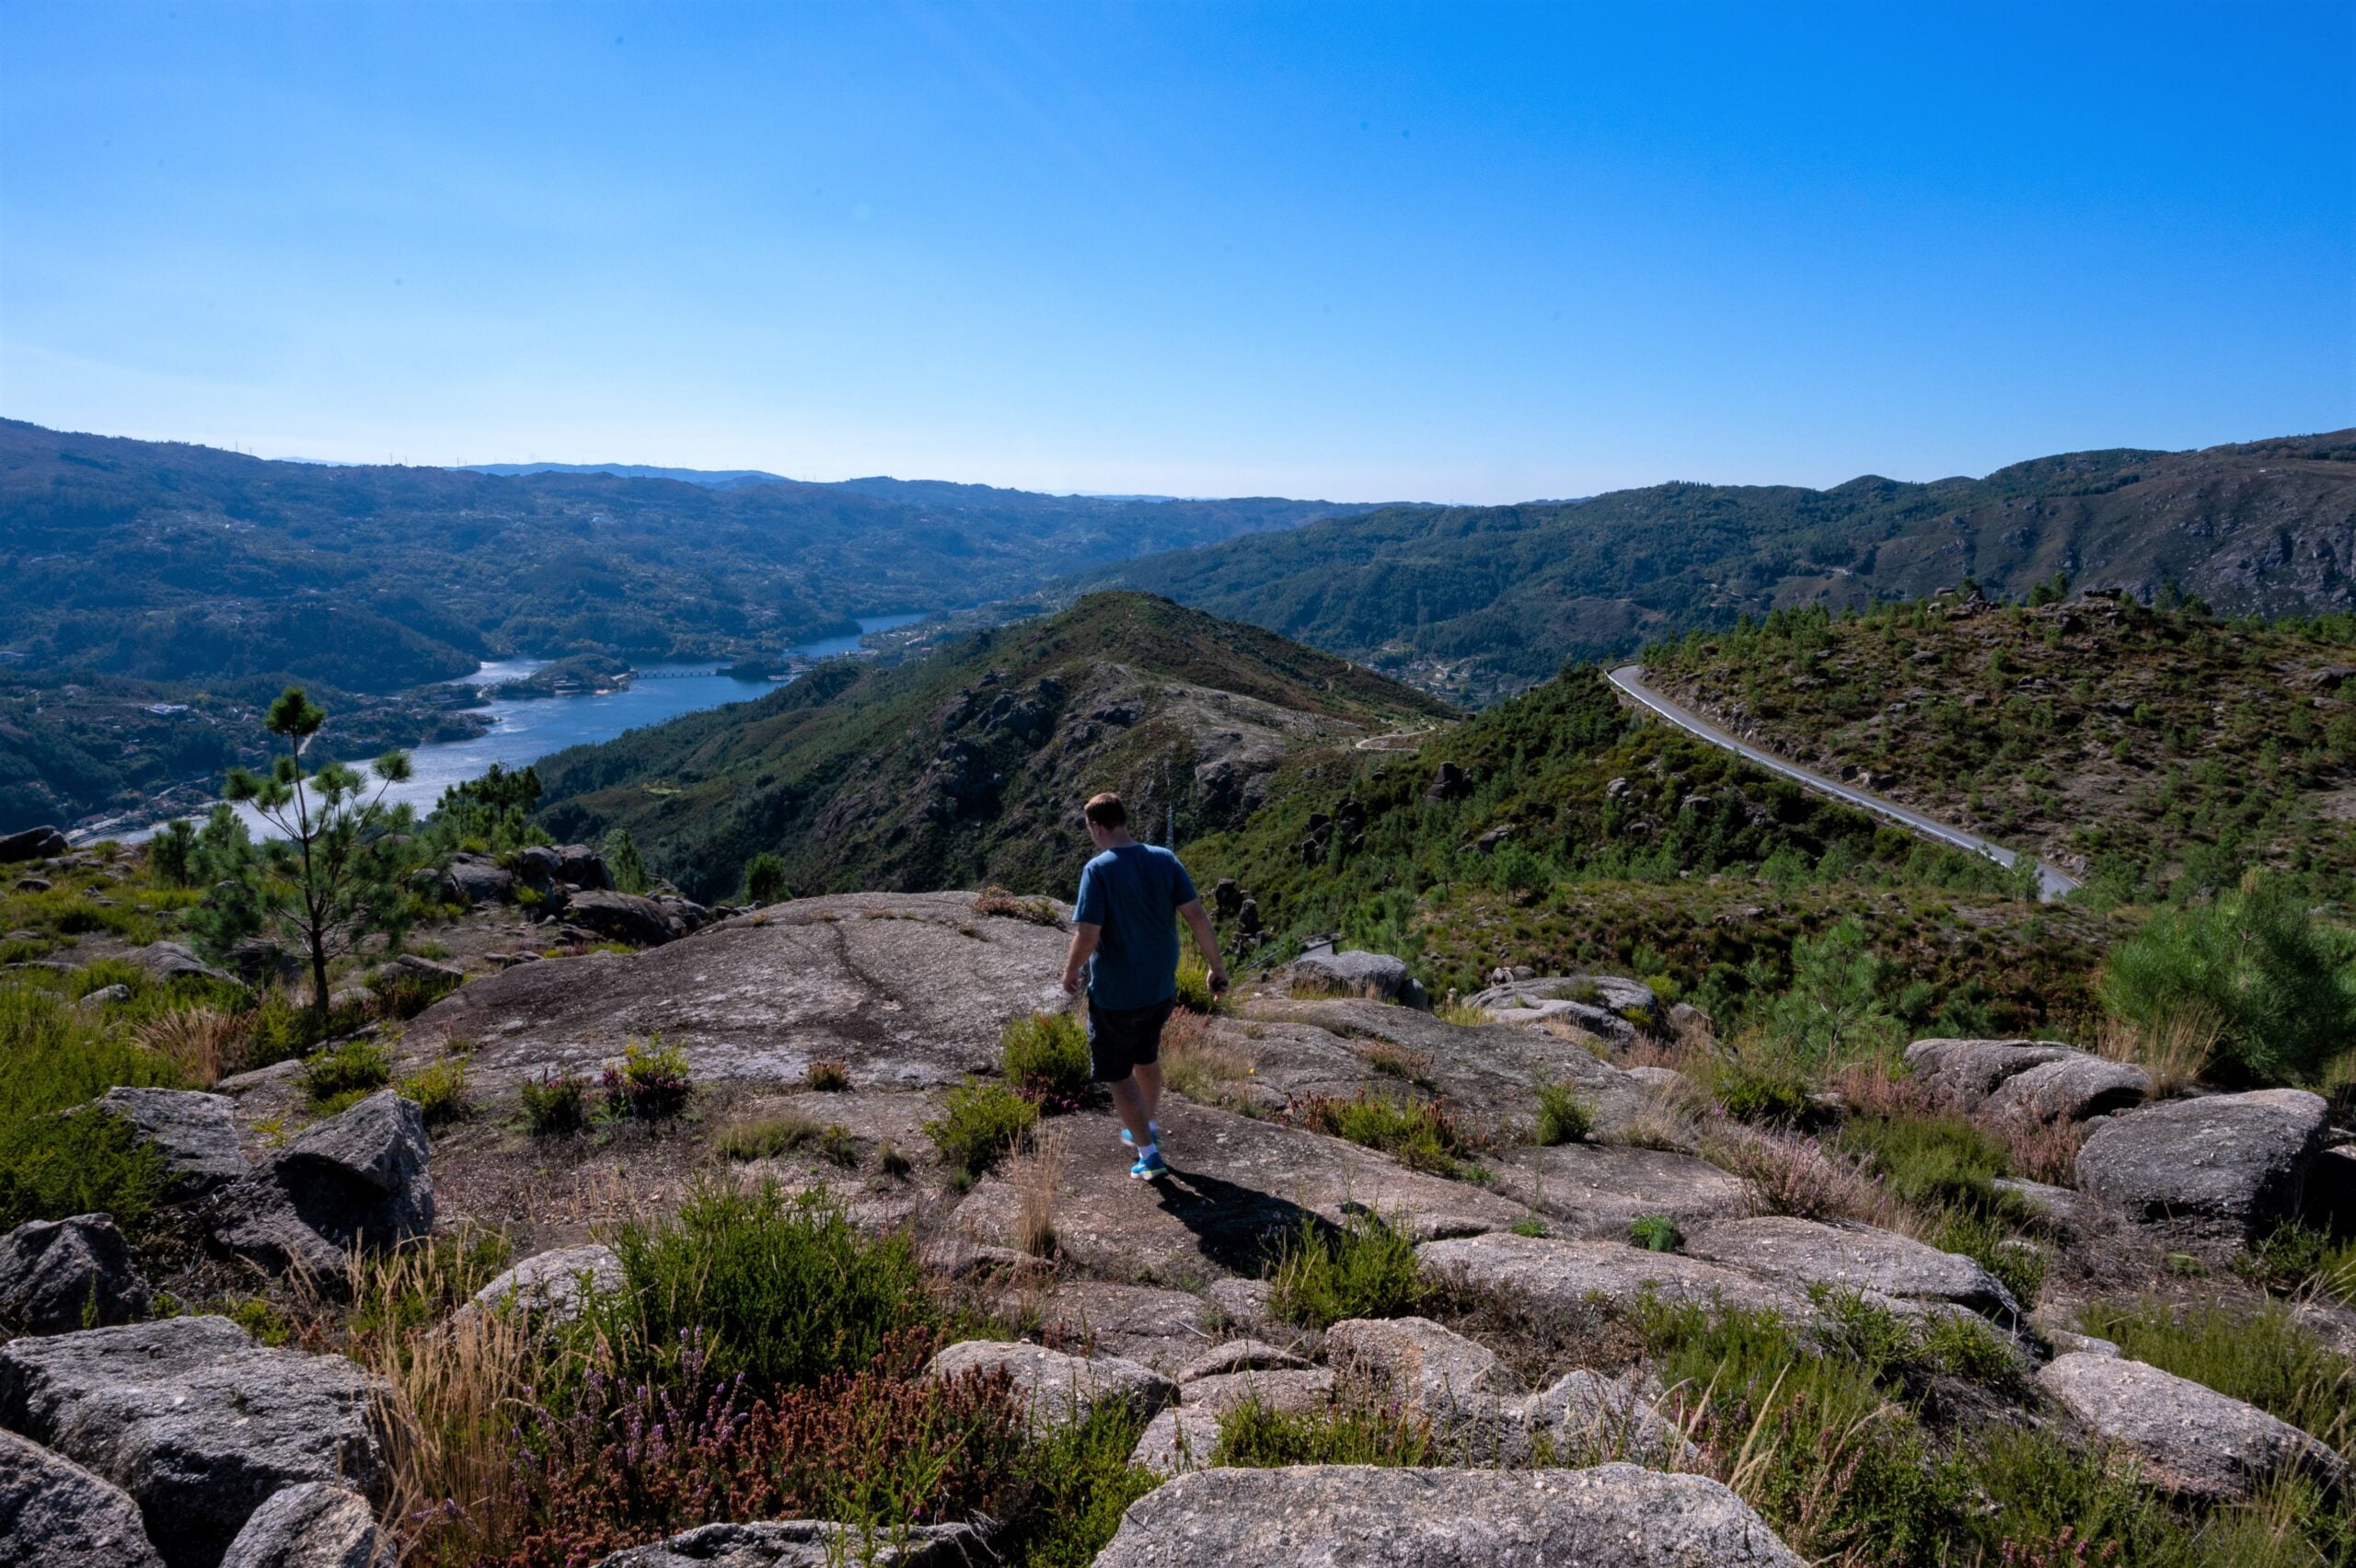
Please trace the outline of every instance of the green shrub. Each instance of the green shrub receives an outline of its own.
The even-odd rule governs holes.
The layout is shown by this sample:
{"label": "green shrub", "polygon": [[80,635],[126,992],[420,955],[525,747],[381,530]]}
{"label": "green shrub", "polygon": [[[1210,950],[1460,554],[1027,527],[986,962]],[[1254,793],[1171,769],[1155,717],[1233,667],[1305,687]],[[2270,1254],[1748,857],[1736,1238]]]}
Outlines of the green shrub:
{"label": "green shrub", "polygon": [[791,1111],[736,1121],[722,1127],[712,1140],[714,1151],[729,1161],[745,1162],[771,1158],[814,1143],[823,1136],[821,1125],[812,1119]]}
{"label": "green shrub", "polygon": [[305,1059],[301,1076],[302,1087],[316,1107],[339,1099],[345,1106],[388,1083],[392,1075],[392,1054],[386,1046],[374,1041],[355,1040],[313,1053]]}
{"label": "green shrub", "polygon": [[1932,1242],[1941,1250],[1970,1257],[2000,1281],[2025,1309],[2036,1306],[2050,1264],[2045,1250],[2019,1234],[2012,1225],[2003,1218],[1958,1210],[1949,1212]]}
{"label": "green shrub", "polygon": [[2178,1308],[2154,1297],[2128,1304],[2097,1301],[2081,1309],[2081,1331],[2119,1343],[2122,1354],[2256,1406],[2337,1447],[2346,1447],[2356,1435],[2356,1361],[2334,1352],[2277,1303],[2264,1302],[2246,1309],[2214,1300]]}
{"label": "green shrub", "polygon": [[1738,1039],[1727,1054],[1712,1061],[1706,1072],[1708,1090],[1727,1115],[1741,1122],[1759,1124],[1796,1124],[1812,1116],[1811,1079],[1796,1055],[1755,1034]]}
{"label": "green shrub", "polygon": [[1034,1438],[1016,1469],[1025,1492],[1022,1511],[1007,1539],[998,1544],[1004,1560],[1025,1568],[1090,1568],[1111,1539],[1129,1505],[1159,1485],[1161,1478],[1128,1462],[1143,1426],[1126,1404],[1116,1401],[1103,1404],[1082,1422],[1062,1424]]}
{"label": "green shrub", "polygon": [[529,1130],[535,1137],[575,1134],[584,1128],[588,1120],[586,1086],[569,1073],[544,1072],[537,1081],[525,1083],[518,1090]]}
{"label": "green shrub", "polygon": [[2345,1303],[2356,1304],[2356,1239],[2337,1239],[2327,1231],[2288,1220],[2279,1225],[2254,1246],[2240,1266],[2245,1274],[2271,1288],[2288,1293],[2311,1290]]}
{"label": "green shrub", "polygon": [[977,1177],[1022,1141],[1036,1124],[1040,1110],[1034,1102],[999,1084],[968,1083],[948,1090],[941,1118],[924,1124],[924,1129],[953,1169],[967,1180]]}
{"label": "green shrub", "polygon": [[1263,1468],[1341,1464],[1412,1468],[1438,1462],[1437,1446],[1428,1421],[1400,1405],[1366,1401],[1345,1401],[1323,1411],[1291,1412],[1273,1409],[1251,1398],[1220,1415],[1214,1454],[1195,1457],[1219,1466]]}
{"label": "green shrub", "polygon": [[607,832],[602,840],[600,851],[617,891],[643,896],[651,890],[652,879],[647,867],[627,828],[616,827]]}
{"label": "green shrub", "polygon": [[1456,1157],[1464,1147],[1451,1116],[1441,1102],[1411,1095],[1397,1099],[1367,1088],[1350,1099],[1313,1094],[1300,1097],[1292,1103],[1292,1114],[1305,1126],[1392,1155],[1412,1168],[1452,1178],[1461,1172]]}
{"label": "green shrub", "polygon": [[687,1060],[684,1048],[662,1046],[659,1035],[646,1041],[628,1040],[623,1059],[605,1066],[600,1078],[607,1116],[652,1122],[671,1118],[684,1109],[691,1090]]}
{"label": "green shrub", "polygon": [[1282,1253],[1272,1276],[1270,1309],[1279,1319],[1320,1329],[1348,1319],[1396,1317],[1410,1314],[1429,1292],[1420,1274],[1412,1238],[1403,1225],[1395,1227],[1369,1212],[1352,1213],[1339,1228],[1309,1216]]}
{"label": "green shrub", "polygon": [[620,1319],[610,1323],[624,1377],[636,1378],[676,1371],[684,1346],[696,1343],[717,1377],[743,1376],[755,1397],[869,1366],[895,1336],[933,1324],[936,1314],[905,1230],[870,1240],[852,1226],[839,1202],[820,1189],[789,1198],[773,1181],[752,1192],[716,1182],[696,1185],[675,1216],[657,1221],[626,1223],[614,1241],[629,1286],[614,1308]]}
{"label": "green shrub", "polygon": [[1006,1083],[1022,1095],[1052,1110],[1079,1104],[1088,1093],[1091,1078],[1090,1053],[1085,1033],[1078,1019],[1068,1012],[1034,1012],[1010,1021],[1001,1033],[1000,1071]]}
{"label": "green shrub", "polygon": [[1588,1101],[1565,1085],[1542,1084],[1537,1090],[1538,1109],[1535,1140],[1539,1145],[1550,1147],[1586,1141],[1592,1132],[1594,1116]]}
{"label": "green shrub", "polygon": [[805,1070],[805,1085],[814,1091],[836,1092],[848,1090],[850,1086],[847,1065],[841,1061],[826,1060],[812,1060]]}
{"label": "green shrub", "polygon": [[407,969],[386,970],[369,980],[367,986],[379,1016],[407,1020],[459,987],[463,981],[457,976],[424,974]]}
{"label": "green shrub", "polygon": [[1683,1238],[1678,1227],[1667,1216],[1641,1216],[1630,1223],[1628,1234],[1630,1242],[1635,1246],[1657,1252],[1676,1252],[1681,1248]]}
{"label": "green shrub", "polygon": [[52,990],[21,981],[0,979],[0,1231],[31,1219],[54,1219],[95,1210],[110,1213],[126,1231],[137,1234],[154,1211],[164,1178],[161,1157],[115,1117],[96,1113],[59,1116],[118,1085],[175,1085],[167,1061],[128,1042],[118,1030],[102,1025]]}
{"label": "green shrub", "polygon": [[472,1109],[468,1094],[468,1071],[465,1058],[451,1055],[401,1078],[396,1087],[399,1095],[418,1104],[428,1129],[439,1128],[468,1117]]}
{"label": "green shrub", "polygon": [[1993,1179],[2010,1173],[2006,1147],[1992,1136],[1958,1116],[1854,1116],[1842,1126],[1838,1141],[1842,1150],[1867,1156],[1888,1190],[1901,1201],[1925,1208],[1959,1207],[1984,1214],[1998,1206]]}
{"label": "green shrub", "polygon": [[2159,911],[2133,936],[2112,948],[2097,992],[2112,1014],[2151,1035],[2179,1018],[2197,1017],[2218,1030],[2211,1076],[2231,1086],[2316,1083],[2356,1035],[2356,934],[2322,923],[2280,879],[2253,877],[2244,889],[2221,894],[2212,904]]}
{"label": "green shrub", "polygon": [[744,875],[744,892],[746,902],[764,905],[784,900],[791,896],[787,882],[787,871],[783,858],[773,852],[763,852],[755,856],[747,862]]}

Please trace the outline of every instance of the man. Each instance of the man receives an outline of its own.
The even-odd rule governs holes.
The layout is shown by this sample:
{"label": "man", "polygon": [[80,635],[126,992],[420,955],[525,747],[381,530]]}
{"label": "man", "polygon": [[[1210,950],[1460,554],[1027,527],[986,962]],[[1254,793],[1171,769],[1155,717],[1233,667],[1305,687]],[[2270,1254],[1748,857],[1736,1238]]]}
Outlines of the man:
{"label": "man", "polygon": [[1228,979],[1212,924],[1184,866],[1169,849],[1137,843],[1127,830],[1126,807],[1116,794],[1100,793],[1084,809],[1085,824],[1099,852],[1084,868],[1075,905],[1073,934],[1062,983],[1067,993],[1078,994],[1085,966],[1089,1000],[1087,1025],[1093,1079],[1107,1085],[1124,1128],[1122,1137],[1137,1152],[1130,1176],[1146,1181],[1169,1173],[1159,1150],[1160,1034],[1173,1007],[1180,949],[1172,913],[1185,920],[1210,968],[1213,995],[1225,991]]}

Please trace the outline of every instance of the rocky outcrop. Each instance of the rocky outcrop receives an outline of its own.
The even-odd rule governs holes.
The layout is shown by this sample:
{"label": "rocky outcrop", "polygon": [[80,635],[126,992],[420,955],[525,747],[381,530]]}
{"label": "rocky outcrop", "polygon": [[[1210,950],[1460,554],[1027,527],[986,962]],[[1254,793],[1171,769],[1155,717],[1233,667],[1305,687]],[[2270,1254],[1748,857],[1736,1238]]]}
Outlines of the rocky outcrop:
{"label": "rocky outcrop", "polygon": [[1831,1224],[1787,1216],[1764,1216],[1721,1222],[1700,1230],[1689,1239],[1685,1250],[1692,1257],[1732,1266],[1803,1288],[1817,1286],[1867,1292],[1899,1300],[1953,1305],[2016,1325],[2022,1309],[2004,1286],[1973,1259],[1938,1250],[1889,1231],[1853,1222]]}
{"label": "rocky outcrop", "polygon": [[158,941],[132,951],[125,958],[152,982],[162,985],[175,979],[189,978],[239,984],[235,976],[206,963],[186,946],[173,941]]}
{"label": "rocky outcrop", "polygon": [[252,1170],[249,1176],[217,1191],[204,1209],[214,1246],[278,1274],[299,1266],[330,1286],[340,1284],[348,1267],[348,1251],[356,1245],[383,1248],[431,1230],[435,1209],[422,1114],[416,1104],[387,1089],[313,1127]]}
{"label": "rocky outcrop", "polygon": [[163,1158],[167,1198],[175,1202],[195,1200],[245,1175],[248,1168],[240,1150],[232,1100],[224,1095],[159,1088],[115,1088],[92,1103],[95,1107],[123,1119],[142,1141],[154,1147]]}
{"label": "rocky outcrop", "polygon": [[525,1311],[555,1323],[568,1322],[581,1314],[588,1293],[611,1294],[622,1289],[627,1280],[619,1257],[604,1244],[591,1243],[538,1253],[501,1273],[473,1297],[473,1305],[479,1309]]}
{"label": "rocky outcrop", "polygon": [[927,1377],[944,1380],[976,1374],[1004,1373],[1037,1426],[1082,1422],[1107,1402],[1126,1403],[1140,1420],[1149,1420],[1175,1397],[1175,1385],[1142,1365],[1116,1356],[1082,1357],[1024,1343],[968,1341],[948,1346],[934,1355],[927,1369]]}
{"label": "rocky outcrop", "polygon": [[0,864],[11,864],[62,857],[69,853],[70,846],[64,833],[53,826],[40,826],[15,832],[0,837]]}
{"label": "rocky outcrop", "polygon": [[1314,1465],[1283,1470],[1207,1470],[1183,1474],[1132,1505],[1095,1568],[1323,1568],[1345,1559],[1354,1568],[1530,1568],[1557,1563],[1590,1568],[1799,1568],[1800,1562],[1732,1492],[1704,1476],[1660,1474],[1623,1463],[1576,1470],[1426,1470]]}
{"label": "rocky outcrop", "polygon": [[687,1051],[694,1078],[802,1084],[814,1059],[849,1063],[857,1081],[902,1090],[951,1083],[995,1063],[1000,1031],[1011,1017],[1065,1002],[1057,984],[1066,935],[1015,917],[975,915],[968,894],[847,895],[780,904],[635,956],[604,954],[522,965],[474,981],[412,1020],[411,1039],[462,1038],[475,1044],[470,1073],[489,1091],[566,1069],[592,1076],[631,1040],[656,1035]]}
{"label": "rocky outcrop", "polygon": [[1522,1298],[1544,1308],[1572,1311],[1596,1299],[1630,1308],[1647,1296],[1662,1299],[1805,1313],[1809,1306],[1801,1289],[1735,1268],[1672,1253],[1653,1252],[1615,1242],[1570,1240],[1500,1233],[1426,1243],[1416,1250],[1425,1267],[1472,1288]]}
{"label": "rocky outcrop", "polygon": [[1657,1216],[1686,1230],[1746,1213],[1749,1198],[1747,1183],[1721,1168],[1689,1154],[1610,1144],[1579,1143],[1511,1149],[1498,1156],[1499,1164],[1510,1172],[1503,1188],[1518,1194],[1528,1193],[1531,1206],[1555,1223],[1555,1228],[1573,1237],[1624,1241],[1632,1221]]}
{"label": "rocky outcrop", "polygon": [[1542,1442],[1555,1463],[1576,1465],[1625,1461],[1657,1467],[1691,1465],[1699,1455],[1694,1444],[1651,1403],[1626,1384],[1589,1370],[1574,1370],[1544,1390],[1521,1402],[1515,1412],[1522,1441],[1532,1450]]}
{"label": "rocky outcrop", "polygon": [[80,1329],[121,1324],[146,1316],[151,1305],[149,1286],[110,1215],[87,1214],[58,1221],[32,1221],[20,1226],[0,1239],[0,1321],[32,1334],[53,1334]]}
{"label": "rocky outcrop", "polygon": [[1540,976],[1504,980],[1464,999],[1468,1006],[1482,1009],[1500,1022],[1527,1023],[1555,1017],[1598,1038],[1617,1044],[1631,1043],[1661,1017],[1657,995],[1643,982],[1609,974]]}
{"label": "rocky outcrop", "polygon": [[396,1540],[378,1526],[367,1499],[346,1488],[323,1482],[308,1482],[280,1490],[256,1510],[224,1555],[219,1568],[399,1568]]}
{"label": "rocky outcrop", "polygon": [[2346,1466],[2327,1445],[2261,1410],[2142,1363],[2098,1354],[2073,1353],[2058,1356],[2037,1373],[2041,1386],[2096,1434],[2132,1451],[2149,1482],[2178,1495],[2212,1502],[2245,1502],[2281,1470],[2300,1469],[2330,1487],[2343,1487],[2348,1478]]}
{"label": "rocky outcrop", "polygon": [[1303,1370],[1311,1365],[1304,1357],[1255,1339],[1238,1338],[1218,1344],[1184,1365],[1174,1374],[1174,1380],[1183,1388],[1200,1379],[1257,1370]]}
{"label": "rocky outcrop", "polygon": [[2193,1236],[2244,1240],[2294,1212],[2328,1127],[2328,1105],[2317,1095],[2292,1089],[2166,1101],[2113,1118],[2096,1127],[2075,1158],[2078,1189],[2138,1222],[2169,1225]]}
{"label": "rocky outcrop", "polygon": [[162,1562],[147,1539],[137,1505],[124,1491],[64,1457],[13,1434],[0,1430],[0,1568],[161,1568]]}
{"label": "rocky outcrop", "polygon": [[1928,1039],[1912,1043],[1905,1054],[1918,1081],[1941,1105],[1968,1115],[2065,1124],[2131,1109],[2142,1103],[2151,1091],[2148,1075],[2139,1066],[2113,1062],[2055,1042]]}
{"label": "rocky outcrop", "polygon": [[883,1568],[964,1568],[991,1560],[980,1534],[967,1524],[916,1527],[902,1543],[865,1537],[858,1528],[817,1520],[706,1525],[652,1544],[629,1549],[603,1558],[595,1568],[836,1568],[847,1562]]}
{"label": "rocky outcrop", "polygon": [[650,898],[615,891],[595,890],[574,894],[565,905],[565,919],[604,937],[638,947],[656,947],[687,934],[685,921]]}
{"label": "rocky outcrop", "polygon": [[1519,1395],[1524,1386],[1493,1352],[1426,1318],[1411,1317],[1387,1320],[1352,1320],[1335,1323],[1325,1332],[1325,1351],[1336,1372],[1412,1409],[1439,1412],[1452,1408],[1463,1395]]}
{"label": "rocky outcrop", "polygon": [[454,858],[441,877],[441,893],[448,902],[471,905],[512,901],[518,882],[514,875],[486,857],[462,854]]}
{"label": "rocky outcrop", "polygon": [[1311,995],[1342,994],[1417,1008],[1429,1005],[1422,985],[1414,978],[1403,961],[1391,954],[1357,951],[1343,952],[1324,951],[1300,955],[1280,972],[1277,977],[1288,986]]}
{"label": "rocky outcrop", "polygon": [[257,1507],[281,1489],[310,1482],[335,1482],[377,1496],[387,1482],[373,1413],[390,1390],[347,1358],[264,1348],[227,1319],[199,1316],[13,1342],[0,1348],[0,1425],[54,1449],[124,1490],[138,1505],[151,1537],[169,1568],[214,1568]]}

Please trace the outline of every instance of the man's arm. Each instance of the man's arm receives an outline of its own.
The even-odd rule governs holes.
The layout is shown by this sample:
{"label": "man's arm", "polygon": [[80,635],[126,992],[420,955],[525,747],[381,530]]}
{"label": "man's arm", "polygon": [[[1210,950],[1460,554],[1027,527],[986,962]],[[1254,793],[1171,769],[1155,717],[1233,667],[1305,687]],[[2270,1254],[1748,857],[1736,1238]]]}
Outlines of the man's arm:
{"label": "man's arm", "polygon": [[1230,984],[1216,933],[1209,917],[1198,898],[1181,905],[1178,912],[1194,936],[1197,949],[1205,956],[1209,967],[1209,982],[1214,996],[1223,993]]}
{"label": "man's arm", "polygon": [[1098,924],[1075,922],[1062,981],[1063,989],[1068,994],[1077,995],[1080,988],[1084,965],[1100,943],[1103,927]]}

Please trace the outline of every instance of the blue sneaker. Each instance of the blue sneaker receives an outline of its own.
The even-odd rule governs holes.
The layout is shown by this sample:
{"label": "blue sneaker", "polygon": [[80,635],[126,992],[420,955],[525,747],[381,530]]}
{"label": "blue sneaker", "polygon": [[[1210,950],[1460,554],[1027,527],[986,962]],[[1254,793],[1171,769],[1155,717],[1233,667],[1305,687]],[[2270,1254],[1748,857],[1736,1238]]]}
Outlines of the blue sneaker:
{"label": "blue sneaker", "polygon": [[1166,1176],[1171,1172],[1156,1147],[1142,1154],[1131,1168],[1129,1173],[1133,1179],[1152,1180]]}
{"label": "blue sneaker", "polygon": [[[1133,1136],[1127,1128],[1124,1127],[1119,1130],[1119,1137],[1122,1144],[1134,1148],[1135,1145]],[[1161,1134],[1158,1121],[1149,1121],[1149,1128],[1150,1136],[1158,1146]]]}

